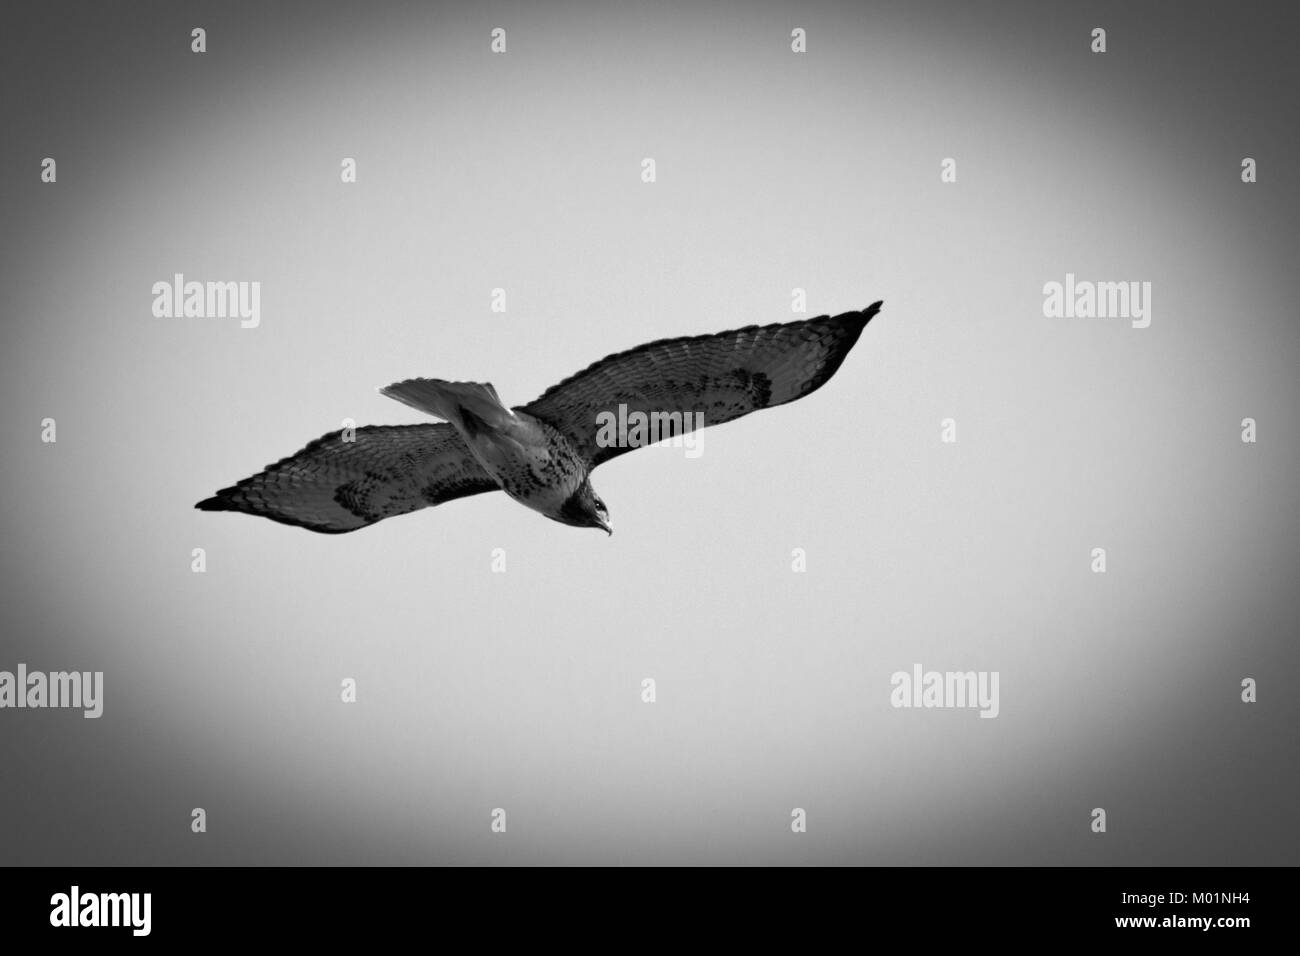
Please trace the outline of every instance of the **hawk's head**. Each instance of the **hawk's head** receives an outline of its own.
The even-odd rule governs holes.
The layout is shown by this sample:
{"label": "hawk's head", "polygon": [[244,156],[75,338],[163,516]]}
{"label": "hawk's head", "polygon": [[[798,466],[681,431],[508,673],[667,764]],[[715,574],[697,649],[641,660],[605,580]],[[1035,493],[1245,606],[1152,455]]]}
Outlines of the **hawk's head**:
{"label": "hawk's head", "polygon": [[556,519],[571,526],[600,528],[612,536],[612,528],[610,524],[608,511],[604,503],[594,491],[588,478],[564,503]]}

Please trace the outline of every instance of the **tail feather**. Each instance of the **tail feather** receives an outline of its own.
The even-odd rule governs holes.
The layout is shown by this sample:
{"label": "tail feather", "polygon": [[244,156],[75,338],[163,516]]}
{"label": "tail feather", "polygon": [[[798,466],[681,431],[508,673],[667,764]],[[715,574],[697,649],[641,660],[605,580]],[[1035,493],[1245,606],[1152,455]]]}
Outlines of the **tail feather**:
{"label": "tail feather", "polygon": [[455,382],[433,379],[410,379],[379,389],[380,393],[415,408],[474,432],[476,423],[485,423],[490,426],[496,426],[514,418],[514,414],[501,403],[494,387],[489,383]]}

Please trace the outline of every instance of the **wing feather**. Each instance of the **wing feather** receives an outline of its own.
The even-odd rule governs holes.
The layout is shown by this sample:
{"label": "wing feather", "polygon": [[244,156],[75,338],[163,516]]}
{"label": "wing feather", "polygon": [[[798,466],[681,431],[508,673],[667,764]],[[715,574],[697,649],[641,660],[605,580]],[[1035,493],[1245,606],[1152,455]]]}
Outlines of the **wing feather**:
{"label": "wing feather", "polygon": [[810,394],[831,378],[881,305],[879,301],[864,310],[780,324],[748,327],[716,334],[660,340],[608,356],[547,390],[542,396],[520,409],[557,427],[593,467],[632,449],[622,438],[615,444],[601,444],[600,421],[607,414],[619,419],[619,405],[626,405],[625,416],[637,411],[660,419],[659,439],[695,430],[696,414],[702,415],[703,427],[728,422],[757,410],[784,404]]}
{"label": "wing feather", "polygon": [[242,512],[323,533],[345,533],[387,518],[470,495],[499,489],[449,423],[396,426],[367,426],[356,429],[352,441],[344,441],[342,430],[322,436],[294,454],[196,504],[200,510]]}

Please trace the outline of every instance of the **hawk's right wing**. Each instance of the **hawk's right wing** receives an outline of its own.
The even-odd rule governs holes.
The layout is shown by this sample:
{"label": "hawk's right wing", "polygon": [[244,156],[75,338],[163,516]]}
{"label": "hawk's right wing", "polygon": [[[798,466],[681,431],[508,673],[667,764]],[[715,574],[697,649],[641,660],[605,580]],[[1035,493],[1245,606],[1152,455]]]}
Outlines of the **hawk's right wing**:
{"label": "hawk's right wing", "polygon": [[441,423],[398,426],[366,426],[355,429],[353,441],[344,441],[342,430],[320,437],[295,454],[195,505],[203,511],[240,511],[323,533],[341,533],[355,530],[386,518],[499,488],[479,464],[452,425]]}

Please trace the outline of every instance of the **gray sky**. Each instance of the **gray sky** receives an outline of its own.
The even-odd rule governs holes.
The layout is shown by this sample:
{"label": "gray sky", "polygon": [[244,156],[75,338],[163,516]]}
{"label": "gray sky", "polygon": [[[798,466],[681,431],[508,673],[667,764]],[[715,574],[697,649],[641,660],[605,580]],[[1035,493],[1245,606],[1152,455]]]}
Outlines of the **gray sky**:
{"label": "gray sky", "polygon": [[[103,670],[105,714],[0,710],[0,816],[11,829],[0,863],[686,862],[1296,864],[1297,580],[1295,252],[1300,211],[1287,164],[1298,152],[1290,26],[1269,13],[1196,4],[652,4],[590,12],[582,3],[350,6],[133,4],[129,11],[44,2],[6,7],[0,73],[7,147],[0,159],[4,493],[0,668]],[[421,421],[373,388],[414,375],[492,381],[507,404],[523,403],[597,357],[653,339],[790,319],[792,288],[807,289],[809,315],[886,303],[832,382],[808,399],[705,432],[702,458],[660,447],[621,457],[593,476],[618,530],[612,538],[550,522],[498,495],[482,495],[338,537],[192,509],[193,503],[341,425]],[[914,666],[1000,673],[1000,715],[890,707],[890,675]],[[180,272],[190,279],[261,282],[261,322],[153,317],[151,286]],[[1091,280],[1151,282],[1152,321],[1045,318],[1042,287],[1069,273]],[[1258,704],[1239,702],[1246,676],[1261,680]],[[1094,26],[1108,28],[1108,53],[1088,51]],[[1092,808],[1107,808],[1108,833],[1089,832]],[[208,833],[190,833],[191,808],[207,809]],[[207,28],[207,53],[189,52],[193,26]],[[508,811],[506,835],[488,832],[494,807]],[[339,702],[341,679],[357,680],[358,703]],[[790,833],[792,808],[808,811],[808,833]],[[489,53],[494,26],[507,29],[507,53]],[[42,418],[57,419],[57,444],[39,441]],[[807,29],[808,53],[790,52],[792,28]],[[1258,443],[1239,441],[1244,416],[1258,421]],[[342,158],[357,159],[358,182],[340,183]],[[1245,156],[1258,159],[1259,182],[1240,182]],[[1092,548],[1107,549],[1107,573],[1090,572]],[[957,183],[939,182],[944,157],[957,159]],[[57,159],[57,183],[39,181],[45,156]],[[194,547],[207,549],[207,573],[190,572]],[[656,159],[657,182],[640,181],[642,158]],[[942,419],[956,420],[957,442],[940,442]]]}

